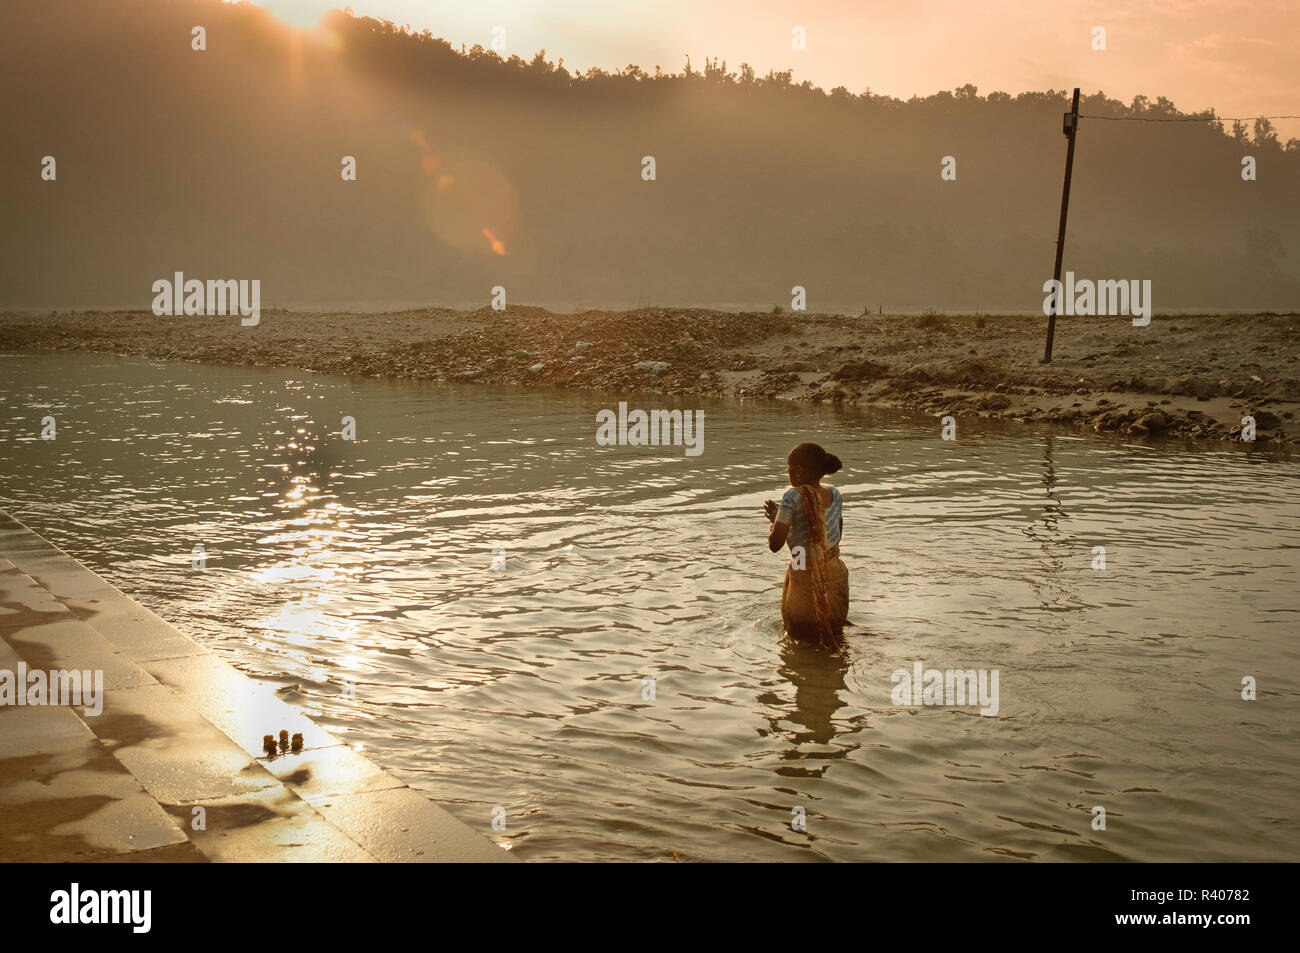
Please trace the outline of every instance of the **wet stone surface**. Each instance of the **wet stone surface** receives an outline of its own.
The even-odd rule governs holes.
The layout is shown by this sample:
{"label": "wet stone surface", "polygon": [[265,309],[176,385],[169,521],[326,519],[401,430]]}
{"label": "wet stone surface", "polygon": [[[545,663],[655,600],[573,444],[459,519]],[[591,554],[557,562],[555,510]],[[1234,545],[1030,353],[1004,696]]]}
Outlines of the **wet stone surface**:
{"label": "wet stone surface", "polygon": [[[0,861],[261,862],[374,862],[378,860],[507,861],[512,857],[327,733],[277,697],[271,688],[247,678],[0,511],[0,681],[9,693],[0,697]],[[29,692],[33,671],[55,686],[59,672],[86,672],[88,694]],[[261,736],[279,729],[304,738],[302,749],[260,755]]]}

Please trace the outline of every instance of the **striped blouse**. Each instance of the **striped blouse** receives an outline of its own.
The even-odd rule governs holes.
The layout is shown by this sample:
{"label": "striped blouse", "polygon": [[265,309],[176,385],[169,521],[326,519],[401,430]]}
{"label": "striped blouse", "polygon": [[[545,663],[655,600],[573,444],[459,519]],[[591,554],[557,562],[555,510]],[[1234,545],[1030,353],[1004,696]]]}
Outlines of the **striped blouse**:
{"label": "striped blouse", "polygon": [[[802,499],[798,489],[791,487],[785,493],[781,499],[775,520],[790,525],[787,543],[790,547],[798,546],[806,548],[810,542],[810,534]],[[826,539],[828,547],[838,544],[840,540],[842,508],[842,496],[837,488],[828,486],[831,496],[831,502],[826,508]]]}

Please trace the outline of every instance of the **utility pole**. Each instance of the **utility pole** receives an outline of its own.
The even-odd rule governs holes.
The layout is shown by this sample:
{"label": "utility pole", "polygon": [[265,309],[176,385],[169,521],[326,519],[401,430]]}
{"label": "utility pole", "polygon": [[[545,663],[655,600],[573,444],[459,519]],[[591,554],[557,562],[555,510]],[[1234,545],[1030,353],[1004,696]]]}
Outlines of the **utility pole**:
{"label": "utility pole", "polygon": [[[1075,145],[1078,125],[1078,114],[1080,90],[1076,87],[1073,92],[1071,111],[1063,115],[1063,132],[1068,138],[1066,162],[1054,270],[1055,288],[1061,288],[1060,283]],[[1052,297],[1052,307],[1048,324],[1044,356],[1041,363],[1051,363],[1052,355],[1056,315],[1060,302],[1061,293],[1054,293]]]}

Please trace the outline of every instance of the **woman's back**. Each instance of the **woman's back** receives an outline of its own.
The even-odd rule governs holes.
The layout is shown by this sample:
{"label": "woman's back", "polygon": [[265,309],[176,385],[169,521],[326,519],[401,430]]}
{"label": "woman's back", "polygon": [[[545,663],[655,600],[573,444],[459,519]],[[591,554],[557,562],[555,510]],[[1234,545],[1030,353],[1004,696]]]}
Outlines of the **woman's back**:
{"label": "woman's back", "polygon": [[[803,500],[798,489],[792,487],[782,496],[776,517],[776,521],[787,524],[790,528],[786,543],[792,547],[797,546],[807,548],[811,541],[811,535]],[[829,502],[825,507],[825,537],[828,548],[839,544],[841,535],[842,498],[838,489],[834,487],[821,487],[829,493]]]}
{"label": "woman's back", "polygon": [[[785,631],[791,638],[814,641],[831,648],[842,646],[842,631],[847,622],[848,600],[848,572],[839,555],[842,521],[842,498],[837,488],[820,485],[824,477],[842,469],[841,460],[816,444],[804,443],[795,447],[787,456],[787,473],[790,485],[779,503],[770,499],[764,502],[763,513],[771,522],[768,534],[768,547],[774,554],[789,544],[791,552],[782,592],[782,618]],[[825,522],[824,528],[814,524],[810,533],[809,519]]]}

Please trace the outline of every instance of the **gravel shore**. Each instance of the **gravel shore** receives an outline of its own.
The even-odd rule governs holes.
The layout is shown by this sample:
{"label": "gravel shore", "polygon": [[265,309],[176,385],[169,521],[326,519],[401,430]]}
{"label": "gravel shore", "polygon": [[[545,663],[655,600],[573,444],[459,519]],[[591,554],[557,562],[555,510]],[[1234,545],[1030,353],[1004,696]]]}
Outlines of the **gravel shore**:
{"label": "gravel shore", "polygon": [[560,314],[526,306],[502,311],[423,310],[381,314],[264,312],[257,327],[242,327],[238,317],[156,317],[148,312],[88,312],[44,315],[0,313],[0,351],[84,350],[223,364],[295,367],[324,373],[695,396],[887,405],[934,413],[1047,422],[1153,440],[1168,436],[1240,440],[1243,416],[1255,417],[1257,443],[1291,443],[1300,438],[1300,345],[1296,314],[1154,316],[1147,327],[1134,327],[1128,317],[1059,318],[1052,364],[1041,364],[1045,316],[851,316],[645,308],[633,311]]}

